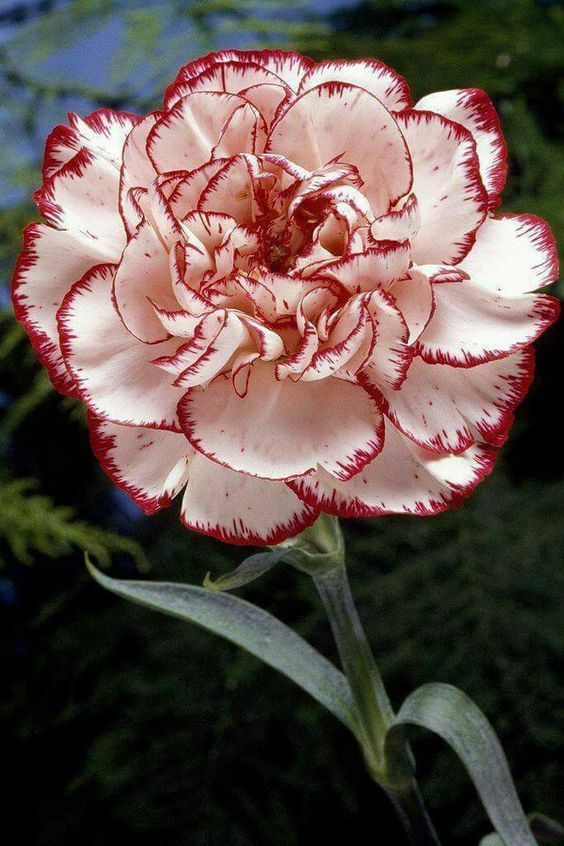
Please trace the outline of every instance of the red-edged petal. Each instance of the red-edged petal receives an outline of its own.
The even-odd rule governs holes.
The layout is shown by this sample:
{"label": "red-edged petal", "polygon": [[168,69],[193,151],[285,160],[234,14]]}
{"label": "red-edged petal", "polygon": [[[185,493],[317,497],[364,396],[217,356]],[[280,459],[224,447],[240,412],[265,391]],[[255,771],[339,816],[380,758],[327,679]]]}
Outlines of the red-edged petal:
{"label": "red-edged petal", "polygon": [[360,387],[339,379],[331,378],[312,383],[276,381],[274,367],[257,362],[252,369],[246,396],[240,399],[227,377],[219,377],[205,389],[192,389],[183,397],[178,409],[182,428],[194,447],[215,461],[234,470],[268,479],[281,480],[309,471],[320,464],[336,477],[346,479],[358,472],[381,448],[382,418],[377,404]]}
{"label": "red-edged petal", "polygon": [[507,355],[530,344],[555,321],[559,313],[559,302],[556,298],[540,294],[529,294],[513,297],[501,296],[485,289],[469,279],[461,282],[447,282],[433,285],[435,308],[430,321],[417,342],[417,350],[427,362],[466,366],[471,366]]}
{"label": "red-edged petal", "polygon": [[201,91],[238,94],[245,89],[255,85],[267,83],[285,87],[282,79],[274,73],[258,64],[248,61],[224,61],[210,66],[197,75],[183,80],[176,80],[166,91],[164,101],[164,109],[168,110],[174,107],[178,101],[189,94]]}
{"label": "red-edged petal", "polygon": [[372,223],[369,233],[369,242],[374,244],[383,241],[395,241],[400,242],[413,239],[419,230],[421,219],[418,201],[415,194],[410,194],[401,208],[395,209],[379,217]]}
{"label": "red-edged petal", "polygon": [[243,346],[249,347],[252,342],[246,325],[237,315],[227,311],[224,324],[219,332],[201,356],[181,373],[174,384],[186,389],[205,384],[214,378],[225,369],[232,356]]}
{"label": "red-edged petal", "polygon": [[188,528],[205,533],[223,541],[237,544],[274,545],[298,533],[315,520],[318,512],[300,501],[283,482],[268,481],[232,471],[211,461],[197,452],[190,462],[188,483],[182,502],[181,519]]}
{"label": "red-edged petal", "polygon": [[515,408],[522,400],[528,389],[532,374],[532,356],[530,351],[522,351],[509,357],[464,369],[441,365],[426,364],[421,358],[415,358],[400,391],[394,392],[382,388],[383,406],[388,416],[403,433],[420,446],[435,452],[459,452],[465,450],[479,438],[500,445],[505,439]]}
{"label": "red-edged petal", "polygon": [[559,272],[557,247],[548,223],[534,215],[519,214],[488,218],[478,230],[475,245],[460,265],[472,278],[475,282],[493,292],[509,296],[536,290],[556,280]]}
{"label": "red-edged petal", "polygon": [[250,163],[245,155],[237,155],[227,160],[209,180],[202,191],[194,208],[198,208],[204,211],[222,212],[231,216],[239,223],[249,223],[253,221],[256,207],[256,201],[252,176],[250,170]]}
{"label": "red-edged petal", "polygon": [[463,497],[469,495],[476,485],[491,471],[496,452],[490,447],[475,445],[459,455],[446,454],[440,455],[424,450],[412,444],[387,421],[383,451],[348,482],[337,482],[323,470],[288,483],[298,496],[313,507],[334,515],[345,517],[369,517],[395,513],[428,516],[461,504]]}
{"label": "red-edged petal", "polygon": [[362,298],[351,299],[341,311],[330,332],[327,340],[314,354],[310,362],[302,374],[301,379],[306,382],[326,378],[335,374],[343,367],[346,371],[352,359],[365,344],[367,336],[371,339],[372,326]]}
{"label": "red-edged petal", "polygon": [[410,264],[410,249],[408,243],[386,242],[381,242],[378,246],[370,247],[363,252],[350,255],[326,265],[320,272],[322,276],[336,281],[351,294],[373,291],[378,288],[387,288],[395,281],[405,276]]}
{"label": "red-edged petal", "polygon": [[54,229],[43,224],[32,223],[25,228],[23,248],[17,262],[13,277],[12,298],[16,317],[29,334],[33,347],[41,361],[46,366],[51,380],[57,389],[63,393],[74,393],[74,383],[61,356],[56,317],[56,313],[68,291],[91,267],[107,259],[101,242],[92,240],[87,243],[79,239],[72,233]]}
{"label": "red-edged petal", "polygon": [[124,142],[128,134],[140,119],[138,116],[124,112],[118,112],[107,109],[100,109],[83,118],[73,114],[68,115],[71,126],[58,125],[54,128],[47,138],[43,168],[43,178],[47,179],[52,176],[78,152],[82,147],[86,147],[89,151],[111,161],[119,170]]}
{"label": "red-edged petal", "polygon": [[168,201],[177,220],[181,220],[198,208],[200,196],[216,173],[226,164],[228,160],[218,159],[207,163],[192,171],[178,171],[163,174],[158,177],[168,196]]}
{"label": "red-edged petal", "polygon": [[[154,166],[159,173],[184,169],[195,170],[213,158],[219,158],[242,152],[255,152],[253,141],[260,115],[245,99],[237,95],[218,92],[197,92],[183,98],[169,111],[164,114],[150,131],[147,142],[147,152]],[[224,143],[219,143],[225,127],[227,132]],[[229,129],[231,117],[235,121]],[[237,110],[239,116],[233,117]]]}
{"label": "red-edged petal", "polygon": [[233,156],[242,152],[255,154],[260,153],[264,150],[267,134],[267,126],[260,112],[249,102],[244,101],[231,115],[223,125],[217,142],[211,154],[214,159]]}
{"label": "red-edged petal", "polygon": [[435,308],[433,286],[431,279],[427,270],[430,266],[412,267],[405,278],[395,282],[389,287],[388,291],[393,297],[409,330],[408,343],[413,344],[420,336],[428,324]]}
{"label": "red-edged petal", "polygon": [[34,194],[40,212],[57,228],[69,230],[73,233],[83,249],[90,252],[94,250],[104,255],[104,260],[113,262],[118,259],[125,245],[125,234],[118,206],[119,174],[115,167],[104,158],[98,157],[83,148]]}
{"label": "red-edged petal", "polygon": [[358,377],[361,384],[369,390],[378,385],[383,385],[395,391],[399,389],[405,379],[414,354],[413,349],[407,345],[409,331],[404,318],[392,296],[383,290],[377,289],[365,297],[366,306],[375,327],[376,339],[370,355]]}
{"label": "red-edged petal", "polygon": [[446,118],[460,124],[470,131],[476,143],[482,179],[489,196],[490,208],[495,208],[499,202],[498,198],[505,184],[507,173],[507,150],[497,113],[489,97],[480,89],[472,88],[470,89],[457,89],[438,92],[425,96],[415,105],[416,109],[440,114]]}
{"label": "red-edged petal", "polygon": [[131,333],[144,342],[149,343],[165,340],[168,334],[153,307],[153,303],[163,309],[173,310],[178,308],[178,303],[172,288],[169,269],[169,256],[161,241],[150,224],[145,220],[128,243],[116,272],[114,287],[115,302],[124,323]]}
{"label": "red-edged petal", "polygon": [[110,109],[100,109],[83,118],[73,113],[69,113],[69,122],[79,137],[80,145],[85,147],[96,155],[105,158],[119,170],[122,162],[122,153],[125,141],[131,131],[142,118],[131,113],[115,111]]}
{"label": "red-edged petal", "polygon": [[417,197],[421,218],[421,225],[413,240],[413,255],[415,263],[453,263],[462,259],[473,245],[476,232],[487,214],[488,198],[480,177],[479,162],[475,143],[470,133],[463,127],[433,113],[412,110],[395,115],[407,141],[413,165],[413,192]]}
{"label": "red-edged petal", "polygon": [[47,179],[51,177],[64,165],[75,156],[82,146],[80,142],[79,136],[74,128],[64,125],[56,125],[47,137],[45,145],[44,160],[42,168],[42,173],[43,179]]}
{"label": "red-edged petal", "polygon": [[277,84],[265,83],[250,86],[239,93],[254,106],[261,115],[267,127],[270,127],[276,117],[283,108],[295,97],[288,87]]}
{"label": "red-edged petal", "polygon": [[293,90],[297,91],[302,77],[314,64],[313,60],[294,51],[273,50],[247,51],[243,50],[226,50],[212,53],[189,63],[182,68],[177,76],[177,81],[193,78],[214,65],[226,62],[237,62],[257,64],[276,74]]}
{"label": "red-edged petal", "polygon": [[333,82],[342,82],[351,84],[361,87],[375,96],[390,110],[400,111],[411,106],[411,97],[409,87],[405,79],[383,63],[374,59],[356,60],[325,61],[313,66],[302,78],[299,90],[300,94],[322,83]]}
{"label": "red-edged petal", "polygon": [[403,136],[394,118],[376,97],[361,88],[345,83],[325,83],[302,94],[284,110],[272,127],[267,145],[267,151],[282,155],[312,172],[337,158],[357,167],[364,182],[363,192],[369,201],[375,216],[386,213],[395,202],[410,190],[412,179],[410,156]]}
{"label": "red-edged petal", "polygon": [[63,355],[83,400],[96,415],[123,424],[169,429],[177,429],[176,406],[184,390],[173,387],[169,376],[149,361],[159,355],[171,354],[179,342],[175,339],[152,345],[143,344],[125,328],[112,301],[112,292],[115,268],[108,265],[99,265],[73,286],[58,312],[58,323]]}
{"label": "red-edged petal", "polygon": [[146,147],[148,135],[161,115],[158,111],[147,115],[134,127],[128,136],[123,147],[119,194],[120,211],[128,236],[133,235],[140,220],[139,210],[130,192],[137,187],[146,188],[155,177],[156,172],[147,154]]}
{"label": "red-edged petal", "polygon": [[133,500],[146,514],[152,514],[168,505],[184,486],[188,477],[188,462],[194,451],[183,435],[175,432],[121,425],[107,421],[90,413],[88,417],[91,443],[94,452],[104,470],[116,485],[126,491]]}
{"label": "red-edged petal", "polygon": [[180,345],[170,354],[162,355],[152,360],[153,364],[176,377],[200,359],[214,341],[225,325],[228,314],[224,309],[217,309],[199,317],[194,317],[185,312],[158,312],[164,325],[178,329],[173,334],[188,338],[188,340]]}

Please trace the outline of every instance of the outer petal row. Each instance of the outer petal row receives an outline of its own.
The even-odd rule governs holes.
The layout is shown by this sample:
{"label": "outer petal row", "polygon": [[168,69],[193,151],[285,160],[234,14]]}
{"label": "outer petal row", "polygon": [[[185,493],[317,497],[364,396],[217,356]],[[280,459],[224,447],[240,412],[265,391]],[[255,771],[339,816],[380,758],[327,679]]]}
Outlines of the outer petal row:
{"label": "outer petal row", "polygon": [[498,198],[505,184],[507,172],[507,150],[496,111],[489,97],[482,90],[475,89],[458,89],[433,93],[422,98],[414,107],[418,110],[434,112],[460,124],[470,131],[476,143],[483,183],[488,192],[490,208],[495,208],[499,202]]}
{"label": "outer petal row", "polygon": [[384,448],[377,456],[349,481],[339,482],[323,470],[287,483],[301,498],[312,506],[328,513],[344,517],[366,517],[397,513],[420,515],[434,514],[461,503],[463,496],[468,494],[492,469],[495,451],[491,447],[474,446],[459,455],[432,453],[417,447],[399,433],[391,423],[386,422]]}
{"label": "outer petal row", "polygon": [[404,434],[417,444],[434,452],[462,452],[480,439],[498,446],[505,441],[515,407],[521,402],[530,385],[533,372],[533,351],[526,349],[511,356],[466,369],[440,365],[429,365],[416,356],[400,391],[391,391],[383,386],[380,390],[380,400],[387,415]]}
{"label": "outer petal row", "polygon": [[167,373],[150,363],[157,355],[172,355],[179,343],[174,339],[151,345],[142,344],[124,326],[113,303],[112,290],[116,267],[109,265],[100,265],[75,284],[65,298],[58,314],[58,323],[62,349],[67,367],[74,379],[82,399],[96,415],[118,422],[154,428],[177,429],[176,406],[183,393],[183,389],[174,387]]}
{"label": "outer petal row", "polygon": [[89,420],[92,446],[103,468],[117,485],[125,490],[144,511],[150,514],[166,506],[182,488],[186,487],[181,508],[181,518],[187,527],[210,535],[224,541],[239,544],[275,544],[289,536],[296,534],[314,521],[318,512],[303,502],[282,482],[271,482],[237,473],[212,462],[201,454],[194,451],[183,435],[168,431],[150,430],[143,427],[118,425],[90,415]]}

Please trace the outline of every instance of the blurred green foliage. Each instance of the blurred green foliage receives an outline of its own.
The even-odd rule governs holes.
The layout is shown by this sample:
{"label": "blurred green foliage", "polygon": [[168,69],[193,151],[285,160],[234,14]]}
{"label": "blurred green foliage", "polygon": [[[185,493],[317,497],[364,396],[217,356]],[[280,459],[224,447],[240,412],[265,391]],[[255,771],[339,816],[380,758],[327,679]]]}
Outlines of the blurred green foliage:
{"label": "blurred green foliage", "polygon": [[[91,456],[80,407],[53,393],[11,312],[6,292],[23,225],[34,213],[27,196],[36,184],[44,134],[70,108],[86,112],[101,104],[141,111],[156,104],[164,84],[182,61],[218,46],[291,45],[315,57],[377,56],[407,76],[415,95],[457,86],[480,86],[490,92],[500,111],[509,146],[511,171],[503,208],[546,216],[561,241],[564,235],[563,74],[564,8],[551,0],[385,0],[337,5],[269,2],[108,0],[9,1],[0,6],[0,161],[5,189],[0,200],[0,560],[3,762],[10,779],[3,790],[4,843],[37,845],[144,843],[296,846],[326,837],[356,842],[402,842],[390,809],[368,779],[356,749],[342,728],[292,685],[246,655],[204,633],[104,595],[84,576],[79,549],[85,546],[117,575],[130,575],[150,561],[154,578],[201,582],[209,569],[214,577],[238,564],[242,552],[180,529],[174,510],[147,520],[111,487]],[[496,471],[464,508],[432,519],[402,518],[349,522],[346,527],[353,590],[395,704],[417,685],[433,680],[450,682],[466,690],[490,716],[506,747],[525,807],[561,818],[563,686],[557,660],[564,647],[563,591],[564,479],[558,397],[562,389],[563,332],[556,326],[539,343],[537,378]],[[414,736],[421,780],[445,843],[476,844],[489,827],[460,765],[436,741],[421,733]],[[282,566],[241,592],[293,625],[330,657],[335,655],[321,609],[306,578]],[[81,52],[94,49],[101,58],[82,62]]]}

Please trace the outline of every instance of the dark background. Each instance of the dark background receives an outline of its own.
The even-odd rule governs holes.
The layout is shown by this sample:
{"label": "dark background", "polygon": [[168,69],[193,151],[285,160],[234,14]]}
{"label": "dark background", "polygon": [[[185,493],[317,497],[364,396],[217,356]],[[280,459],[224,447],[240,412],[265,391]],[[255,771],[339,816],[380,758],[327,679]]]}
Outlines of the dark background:
{"label": "dark background", "polygon": [[[0,621],[1,819],[2,843],[21,846],[144,844],[172,846],[292,846],[328,838],[348,843],[401,844],[401,836],[387,804],[366,774],[358,752],[344,729],[293,684],[211,635],[108,596],[85,575],[80,550],[86,546],[116,576],[131,576],[150,567],[151,577],[201,583],[208,569],[216,576],[238,564],[244,552],[182,530],[174,508],[149,520],[106,479],[90,453],[82,409],[53,393],[10,309],[8,285],[23,226],[34,214],[29,192],[38,185],[44,135],[70,108],[83,114],[100,105],[143,111],[157,104],[165,83],[183,62],[218,46],[293,46],[314,57],[376,56],[406,75],[416,95],[458,86],[485,87],[499,107],[512,159],[504,210],[537,212],[564,236],[563,76],[564,10],[561,3],[538,0],[386,0],[367,2],[165,2],[105,0],[0,0],[0,24]],[[468,692],[487,713],[503,740],[525,808],[562,817],[564,690],[558,660],[564,645],[562,541],[564,503],[562,413],[563,332],[556,325],[538,343],[537,378],[495,472],[463,509],[432,518],[388,518],[345,522],[353,590],[395,706],[418,684],[433,680],[454,683]],[[459,762],[436,739],[421,733],[414,735],[420,779],[444,843],[476,844],[490,828]],[[295,626],[330,658],[335,654],[319,604],[306,577],[282,567],[240,592]]]}

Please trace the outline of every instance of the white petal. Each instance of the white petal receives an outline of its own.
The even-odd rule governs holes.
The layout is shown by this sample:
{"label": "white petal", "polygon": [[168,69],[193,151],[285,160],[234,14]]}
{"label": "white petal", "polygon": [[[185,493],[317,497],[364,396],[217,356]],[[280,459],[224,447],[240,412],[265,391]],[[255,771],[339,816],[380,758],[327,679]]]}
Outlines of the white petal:
{"label": "white petal", "polygon": [[430,112],[407,111],[397,115],[397,120],[405,135],[413,164],[413,192],[417,197],[422,224],[413,240],[413,255],[415,263],[453,263],[463,258],[474,243],[475,233],[485,218],[488,206],[487,194],[480,178],[479,163],[473,138],[466,129]]}
{"label": "white petal", "polygon": [[495,453],[490,447],[474,446],[459,455],[437,455],[413,446],[388,422],[386,426],[384,448],[362,471],[346,482],[337,482],[323,470],[288,483],[298,496],[313,507],[341,517],[366,517],[397,513],[425,516],[438,513],[450,507],[461,504],[462,496],[467,495],[491,470]]}
{"label": "white petal", "polygon": [[408,85],[404,78],[381,62],[373,59],[357,60],[326,61],[313,66],[302,79],[299,90],[299,94],[322,83],[331,82],[343,82],[359,86],[375,96],[390,110],[401,110],[411,106],[411,99]]}
{"label": "white petal", "polygon": [[181,518],[187,527],[210,535],[226,542],[239,544],[272,545],[298,533],[313,522],[318,512],[305,504],[282,482],[268,481],[236,472],[211,461],[199,452],[190,460],[188,484],[182,501]]}
{"label": "white petal", "polygon": [[489,97],[479,89],[457,89],[433,93],[422,98],[414,107],[418,110],[434,112],[460,124],[470,131],[476,143],[483,183],[490,197],[490,207],[495,207],[498,202],[498,196],[504,188],[507,172],[507,150],[496,111]]}
{"label": "white petal", "polygon": [[92,448],[105,471],[116,485],[125,490],[146,513],[151,514],[168,505],[186,483],[188,476],[188,462],[194,451],[184,436],[175,432],[132,426],[125,426],[110,422],[91,414],[89,421]]}
{"label": "white petal", "polygon": [[545,221],[533,215],[505,215],[501,217],[487,219],[478,231],[475,244],[460,266],[470,275],[475,282],[495,293],[511,296],[536,290],[556,280],[558,276],[558,257],[554,237]]}
{"label": "white petal", "polygon": [[439,452],[464,450],[480,439],[499,445],[504,441],[513,418],[513,412],[528,390],[532,376],[532,354],[529,349],[504,358],[469,368],[427,364],[419,356],[412,362],[407,378],[398,392],[382,389],[386,402],[384,406],[387,414],[397,427],[413,441],[431,451]]}
{"label": "white petal", "polygon": [[386,213],[392,204],[410,190],[412,179],[410,157],[404,138],[394,118],[377,98],[360,88],[344,83],[325,83],[297,97],[281,115],[272,127],[267,146],[269,152],[281,154],[311,172],[337,158],[357,167],[364,182],[363,192],[370,202],[374,216]]}
{"label": "white petal", "polygon": [[172,353],[179,342],[175,339],[152,345],[143,344],[128,331],[122,322],[112,302],[114,269],[107,265],[100,265],[75,285],[67,296],[58,314],[59,331],[63,353],[68,368],[74,378],[83,400],[96,415],[119,423],[170,429],[177,428],[176,406],[184,390],[171,385],[171,377],[153,364],[150,360],[161,354]]}
{"label": "white petal", "polygon": [[318,463],[338,478],[349,478],[379,451],[381,443],[381,415],[376,403],[358,386],[333,378],[311,383],[276,381],[273,366],[257,362],[252,369],[247,394],[243,399],[237,395],[228,377],[220,377],[203,390],[199,388],[190,390],[178,406],[182,428],[194,447],[219,463],[241,472],[260,477],[280,480],[312,470]]}

